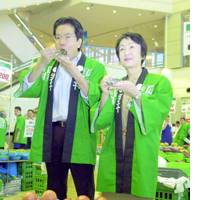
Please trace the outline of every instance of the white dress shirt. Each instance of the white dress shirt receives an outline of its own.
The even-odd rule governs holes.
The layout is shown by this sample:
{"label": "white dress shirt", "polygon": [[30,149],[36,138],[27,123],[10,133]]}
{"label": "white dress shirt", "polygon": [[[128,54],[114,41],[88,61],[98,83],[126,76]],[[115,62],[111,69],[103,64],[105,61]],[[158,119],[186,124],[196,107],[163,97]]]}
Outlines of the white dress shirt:
{"label": "white dress shirt", "polygon": [[[59,65],[57,70],[56,75],[54,82],[54,86],[53,103],[52,120],[53,122],[60,121],[66,121],[68,115],[68,111],[70,95],[70,90],[72,78],[70,74],[60,65]],[[34,82],[30,82],[29,83],[28,78],[30,74],[28,74],[25,79],[24,82],[24,89],[28,89]],[[78,62],[81,57],[82,53],[80,51],[79,53],[72,61],[74,65],[77,65]],[[81,92],[81,96],[87,101],[87,97]]]}

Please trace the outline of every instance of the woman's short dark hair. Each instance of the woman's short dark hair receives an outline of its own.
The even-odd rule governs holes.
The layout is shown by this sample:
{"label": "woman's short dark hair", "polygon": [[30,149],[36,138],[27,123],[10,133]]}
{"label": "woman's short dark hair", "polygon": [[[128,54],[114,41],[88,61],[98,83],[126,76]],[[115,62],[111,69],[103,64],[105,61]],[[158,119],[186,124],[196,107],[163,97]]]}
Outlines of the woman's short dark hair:
{"label": "woman's short dark hair", "polygon": [[72,17],[64,17],[57,19],[54,24],[53,29],[53,33],[54,37],[56,34],[56,30],[58,26],[62,25],[69,24],[73,27],[74,27],[75,33],[77,40],[80,39],[84,40],[83,39],[83,35],[84,31],[82,26],[80,22],[76,19]]}
{"label": "woman's short dark hair", "polygon": [[119,47],[121,40],[129,38],[133,41],[141,46],[141,55],[142,59],[141,63],[142,65],[146,57],[147,53],[147,45],[144,39],[140,34],[136,33],[126,32],[128,33],[124,33],[117,41],[115,48],[118,59],[120,60],[119,57]]}

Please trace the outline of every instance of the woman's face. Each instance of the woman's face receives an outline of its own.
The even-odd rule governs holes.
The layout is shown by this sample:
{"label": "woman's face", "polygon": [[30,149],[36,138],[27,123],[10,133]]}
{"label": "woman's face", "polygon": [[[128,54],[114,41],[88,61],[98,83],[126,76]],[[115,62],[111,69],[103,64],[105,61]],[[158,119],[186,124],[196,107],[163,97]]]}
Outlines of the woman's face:
{"label": "woman's face", "polygon": [[137,67],[141,67],[141,59],[142,61],[141,52],[141,46],[129,38],[126,38],[122,39],[119,45],[119,56],[121,65],[128,69],[129,68]]}

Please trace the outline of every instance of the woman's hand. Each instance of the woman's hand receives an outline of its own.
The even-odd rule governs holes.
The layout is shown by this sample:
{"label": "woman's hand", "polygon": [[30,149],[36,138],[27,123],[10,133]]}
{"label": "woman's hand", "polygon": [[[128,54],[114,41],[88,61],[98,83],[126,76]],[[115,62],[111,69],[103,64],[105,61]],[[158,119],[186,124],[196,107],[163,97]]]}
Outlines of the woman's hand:
{"label": "woman's hand", "polygon": [[128,94],[129,96],[136,97],[138,96],[140,92],[139,91],[135,85],[131,81],[127,81],[128,80],[124,81],[119,81],[111,86],[110,88],[113,89],[122,90],[123,92]]}
{"label": "woman's hand", "polygon": [[109,93],[109,88],[110,86],[108,84],[108,80],[109,82],[112,78],[111,77],[106,75],[107,76],[103,76],[105,77],[101,80],[100,85],[102,91],[104,95],[108,95]]}

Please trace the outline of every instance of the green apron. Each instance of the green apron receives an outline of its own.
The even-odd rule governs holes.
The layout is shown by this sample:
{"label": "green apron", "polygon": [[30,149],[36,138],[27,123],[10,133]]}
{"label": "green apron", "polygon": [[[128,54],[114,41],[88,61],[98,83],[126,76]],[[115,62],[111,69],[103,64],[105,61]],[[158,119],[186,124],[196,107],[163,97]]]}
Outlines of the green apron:
{"label": "green apron", "polygon": [[[122,150],[122,123],[120,117],[121,114],[117,114],[120,110],[121,105],[119,100],[120,98],[120,93],[114,90],[110,92],[109,97],[97,118],[95,120],[95,113],[93,115],[94,131],[107,127],[110,127],[110,132],[107,133],[100,157],[97,181],[97,190],[103,192],[125,193],[134,195],[139,197],[154,198],[156,193],[157,181],[158,157],[160,141],[160,133],[164,119],[165,119],[169,111],[172,100],[172,88],[170,82],[164,76],[153,74],[147,74],[143,82],[141,90],[141,109],[136,103],[133,98],[128,104],[129,110],[127,128],[125,151]],[[99,104],[93,107],[93,113],[97,112]]]}
{"label": "green apron", "polygon": [[183,146],[185,142],[184,139],[187,138],[188,134],[189,134],[190,126],[188,123],[183,123],[178,130],[173,142],[178,144],[178,146]]}
{"label": "green apron", "polygon": [[[71,138],[71,133],[66,131],[66,136],[68,138],[64,144],[63,162],[77,163],[88,164],[95,164],[96,158],[96,134],[91,134],[90,129],[90,114],[89,116],[90,107],[100,100],[101,92],[99,85],[100,81],[105,74],[105,69],[103,65],[92,59],[86,58],[82,74],[89,83],[88,100],[86,103],[85,99],[81,96],[79,88],[78,91],[77,110],[75,114],[75,126],[74,130],[73,138]],[[49,88],[51,84],[49,80],[51,76],[54,66],[55,68],[56,61],[53,59],[45,69],[41,76],[35,81],[31,87],[24,91],[23,88],[23,78],[28,74],[23,74],[21,77],[21,87],[16,91],[15,96],[20,97],[25,97],[40,98],[39,103],[38,110],[34,132],[32,139],[30,158],[33,162],[39,162],[43,161],[48,162],[50,161],[50,151],[43,151],[49,146],[48,141],[51,136],[45,136],[45,118],[49,111],[46,111],[46,107],[48,102],[48,96]],[[70,97],[71,99],[71,92]]]}
{"label": "green apron", "polygon": [[7,124],[6,120],[4,118],[0,117],[0,147],[3,148],[4,148],[5,143],[6,139]]}
{"label": "green apron", "polygon": [[[15,127],[14,132],[14,143],[25,144],[27,144],[27,139],[24,135],[25,127],[25,117],[21,115],[19,116],[17,116]],[[16,140],[17,134],[17,130],[19,130],[20,134],[19,132],[19,138],[17,142]]]}

